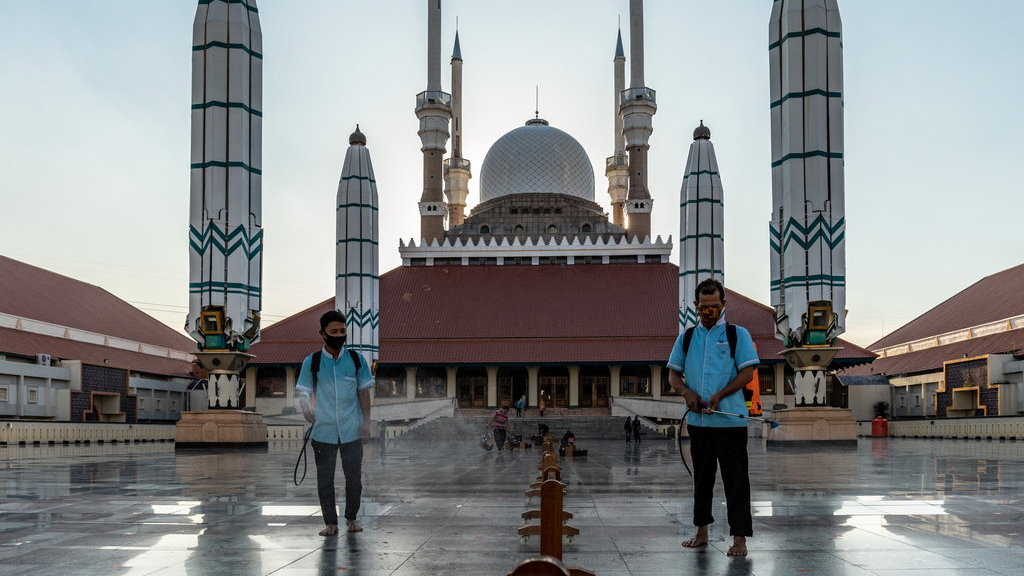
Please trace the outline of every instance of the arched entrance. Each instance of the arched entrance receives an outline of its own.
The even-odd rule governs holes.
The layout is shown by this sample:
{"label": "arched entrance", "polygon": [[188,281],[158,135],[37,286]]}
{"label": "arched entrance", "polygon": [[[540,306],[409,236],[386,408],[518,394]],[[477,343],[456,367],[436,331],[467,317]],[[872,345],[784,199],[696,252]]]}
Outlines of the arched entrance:
{"label": "arched entrance", "polygon": [[416,373],[416,398],[443,398],[447,396],[446,383],[446,369],[438,367],[419,367]]}
{"label": "arched entrance", "polygon": [[568,368],[564,366],[552,366],[550,367],[541,367],[539,371],[538,380],[538,396],[544,400],[547,407],[568,407],[569,403],[569,392],[568,388],[569,380]]}
{"label": "arched entrance", "polygon": [[456,379],[456,393],[459,408],[487,408],[487,373],[485,368],[479,367],[460,367],[457,372]]}
{"label": "arched entrance", "polygon": [[580,371],[579,382],[579,402],[581,407],[593,407],[606,408],[609,404],[610,372],[608,366],[583,366]]}
{"label": "arched entrance", "polygon": [[621,383],[621,390],[620,394],[623,396],[652,396],[651,375],[651,369],[649,365],[627,365],[622,368],[620,375]]}
{"label": "arched entrance", "polygon": [[497,398],[498,406],[507,405],[512,406],[517,399],[523,395],[527,395],[529,379],[526,367],[500,367],[497,376]]}

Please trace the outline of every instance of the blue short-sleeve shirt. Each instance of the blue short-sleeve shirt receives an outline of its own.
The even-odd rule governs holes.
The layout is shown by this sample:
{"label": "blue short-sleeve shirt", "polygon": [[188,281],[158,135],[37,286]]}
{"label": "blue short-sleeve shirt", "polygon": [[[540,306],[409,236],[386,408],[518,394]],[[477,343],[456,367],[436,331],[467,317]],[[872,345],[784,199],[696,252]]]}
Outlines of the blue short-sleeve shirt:
{"label": "blue short-sleeve shirt", "polygon": [[335,444],[352,442],[361,439],[360,430],[366,415],[362,414],[357,392],[371,388],[375,384],[367,360],[360,353],[361,365],[358,372],[347,348],[343,347],[337,359],[333,358],[325,349],[313,354],[321,354],[316,387],[314,394],[311,370],[312,354],[304,359],[296,384],[296,392],[313,405],[316,420],[313,425],[312,438],[320,442]]}
{"label": "blue short-sleeve shirt", "polygon": [[[749,366],[756,366],[759,361],[750,333],[744,327],[736,326],[737,338],[735,360],[732,358],[728,341],[724,313],[717,323],[709,330],[699,323],[694,329],[688,352],[684,355],[683,348],[684,333],[680,333],[672,348],[667,366],[672,370],[684,374],[686,386],[697,393],[702,401],[707,402],[712,395],[726,387],[739,371]],[[687,423],[694,426],[715,427],[746,427],[746,420],[720,414],[703,414],[691,410],[687,417]],[[718,410],[744,415],[749,413],[741,390],[720,400]]]}

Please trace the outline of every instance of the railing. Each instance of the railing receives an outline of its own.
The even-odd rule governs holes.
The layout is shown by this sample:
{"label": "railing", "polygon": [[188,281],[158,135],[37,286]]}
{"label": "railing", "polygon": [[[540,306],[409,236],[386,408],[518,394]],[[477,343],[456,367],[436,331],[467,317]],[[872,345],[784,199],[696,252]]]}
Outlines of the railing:
{"label": "railing", "polygon": [[453,169],[460,169],[469,171],[471,168],[471,162],[464,158],[453,158],[444,159],[443,164],[446,168]]}
{"label": "railing", "polygon": [[429,106],[441,106],[450,108],[452,98],[451,94],[440,91],[424,91],[416,95],[416,105],[417,109]]}
{"label": "railing", "polygon": [[628,157],[622,154],[618,154],[607,158],[606,159],[606,171],[613,170],[613,169],[628,170]]}
{"label": "railing", "polygon": [[[1024,417],[1014,415],[1013,417],[959,418],[908,420],[894,420],[888,422],[888,432],[890,437],[916,438],[970,439],[983,439],[1002,440],[1017,439],[1024,440]],[[856,433],[860,436],[871,436],[871,421],[858,421]]]}
{"label": "railing", "polygon": [[631,88],[623,90],[620,94],[620,106],[624,106],[637,101],[642,101],[646,100],[653,104],[656,102],[656,93],[653,89],[645,87],[638,88]]}
{"label": "railing", "polygon": [[170,424],[116,424],[82,423],[15,421],[0,422],[0,444],[63,444],[171,441],[175,440],[175,426]]}

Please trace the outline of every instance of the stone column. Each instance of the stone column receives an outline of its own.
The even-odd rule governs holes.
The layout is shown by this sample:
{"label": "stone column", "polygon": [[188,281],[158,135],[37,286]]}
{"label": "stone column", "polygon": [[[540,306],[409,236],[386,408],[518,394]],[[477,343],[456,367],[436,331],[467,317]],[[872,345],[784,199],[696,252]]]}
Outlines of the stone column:
{"label": "stone column", "polygon": [[663,366],[658,365],[651,365],[651,374],[652,398],[659,399],[662,397],[661,382]]}
{"label": "stone column", "polygon": [[620,395],[620,376],[622,365],[613,365],[609,367],[610,374],[609,391],[610,396],[617,397]]}
{"label": "stone column", "polygon": [[497,406],[497,382],[498,366],[486,366],[487,374],[487,406]]}
{"label": "stone column", "polygon": [[255,366],[248,366],[245,370],[245,406],[250,407],[256,407],[257,369]]}
{"label": "stone column", "polygon": [[579,376],[581,368],[579,365],[568,366],[569,376],[569,407],[579,407]]}
{"label": "stone column", "polygon": [[406,398],[410,401],[415,400],[416,396],[416,374],[417,368],[414,366],[406,366]]}
{"label": "stone column", "polygon": [[487,406],[498,406],[498,366],[487,366]]}
{"label": "stone column", "polygon": [[528,374],[528,401],[531,406],[538,406],[538,388],[539,366],[527,366]]}
{"label": "stone column", "polygon": [[295,367],[289,366],[285,368],[286,390],[286,406],[295,406],[295,395],[296,373]]}
{"label": "stone column", "polygon": [[457,367],[446,367],[447,385],[446,395],[450,398],[455,398],[457,395],[456,385]]}

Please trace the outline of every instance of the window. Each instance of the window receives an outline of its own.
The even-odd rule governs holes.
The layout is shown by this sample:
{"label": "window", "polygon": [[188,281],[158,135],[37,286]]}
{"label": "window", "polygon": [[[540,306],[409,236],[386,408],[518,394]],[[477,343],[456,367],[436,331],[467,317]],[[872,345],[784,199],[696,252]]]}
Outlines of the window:
{"label": "window", "polygon": [[418,368],[416,376],[416,397],[421,398],[443,398],[447,396],[447,374],[445,369],[441,368]]}
{"label": "window", "polygon": [[138,397],[137,400],[137,404],[138,410],[142,411],[146,409],[146,398],[144,397]]}
{"label": "window", "polygon": [[516,225],[514,229],[514,235],[520,235],[525,234],[525,227],[522,225]]}
{"label": "window", "polygon": [[550,234],[556,234],[558,233],[558,229],[557,225],[553,224],[552,224],[547,227],[547,233]]}
{"label": "window", "polygon": [[375,376],[375,396],[378,398],[402,398],[406,397],[406,371],[404,367],[378,367]]}
{"label": "window", "polygon": [[173,412],[178,410],[177,401],[176,399],[172,399],[170,402],[171,405],[170,408]]}
{"label": "window", "polygon": [[581,233],[591,233],[592,229],[591,225],[589,224],[583,224],[581,227]]}
{"label": "window", "polygon": [[921,399],[920,395],[915,394],[914,397],[914,407],[920,407],[921,405]]}
{"label": "window", "polygon": [[284,397],[286,394],[286,376],[284,367],[276,366],[270,367],[259,367],[257,371],[256,382],[257,397],[265,398],[270,397]]}
{"label": "window", "polygon": [[29,388],[27,392],[27,404],[38,404],[38,388]]}
{"label": "window", "polygon": [[490,228],[488,225],[481,225],[479,233],[483,235],[487,235],[491,233]]}
{"label": "window", "polygon": [[158,398],[155,400],[156,410],[158,411],[162,410],[162,399]]}
{"label": "window", "polygon": [[8,403],[8,388],[4,387],[0,387],[0,402]]}

